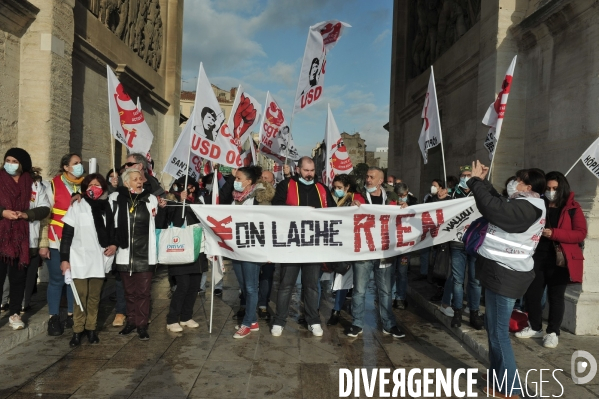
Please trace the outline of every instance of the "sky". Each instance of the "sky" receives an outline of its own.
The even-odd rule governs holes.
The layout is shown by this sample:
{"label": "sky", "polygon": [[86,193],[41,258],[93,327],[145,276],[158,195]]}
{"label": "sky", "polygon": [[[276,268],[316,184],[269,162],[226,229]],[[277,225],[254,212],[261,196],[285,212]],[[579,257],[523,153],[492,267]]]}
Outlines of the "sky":
{"label": "sky", "polygon": [[350,24],[337,44],[328,54],[323,96],[322,101],[294,115],[292,134],[301,155],[310,155],[312,148],[324,138],[328,102],[340,131],[350,133],[359,132],[366,141],[367,150],[374,151],[376,147],[388,147],[388,133],[383,127],[389,119],[392,14],[393,0],[184,0],[182,90],[194,91],[201,61],[211,83],[225,90],[242,85],[246,91],[264,106],[267,90],[271,93],[287,115],[291,113],[309,27],[323,21],[336,19]]}

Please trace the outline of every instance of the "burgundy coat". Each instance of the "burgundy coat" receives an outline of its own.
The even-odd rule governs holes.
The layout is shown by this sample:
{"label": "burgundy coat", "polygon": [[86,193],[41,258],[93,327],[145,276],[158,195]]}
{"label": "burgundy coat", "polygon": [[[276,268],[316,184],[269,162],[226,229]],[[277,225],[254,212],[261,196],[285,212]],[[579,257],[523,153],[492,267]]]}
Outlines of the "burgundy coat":
{"label": "burgundy coat", "polygon": [[[587,223],[579,203],[574,200],[574,192],[571,192],[569,197],[561,213],[557,228],[552,228],[552,234],[549,240],[558,241],[566,259],[571,281],[578,283],[582,283],[583,269],[583,261],[584,259],[581,247],[578,245],[587,237]],[[570,214],[572,209],[574,209],[572,218]]]}

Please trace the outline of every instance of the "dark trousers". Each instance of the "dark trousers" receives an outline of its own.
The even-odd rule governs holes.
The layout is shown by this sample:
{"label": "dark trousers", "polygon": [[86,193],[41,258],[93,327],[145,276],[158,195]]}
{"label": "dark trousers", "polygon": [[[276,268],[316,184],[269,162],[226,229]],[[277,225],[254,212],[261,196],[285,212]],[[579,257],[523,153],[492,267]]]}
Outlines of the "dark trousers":
{"label": "dark trousers", "polygon": [[185,322],[191,319],[193,314],[193,310],[197,296],[201,283],[202,273],[194,273],[175,276],[176,282],[176,290],[172,295],[167,318],[167,324],[173,324],[181,321]]}
{"label": "dark trousers", "polygon": [[30,258],[30,262],[27,268],[26,284],[24,293],[23,308],[29,306],[31,301],[31,297],[37,283],[37,273],[39,268],[40,262],[40,257],[38,253],[35,257]]}
{"label": "dark trousers", "polygon": [[9,307],[10,315],[20,314],[23,299],[25,290],[27,273],[27,267],[18,267],[18,259],[6,261],[0,259],[0,281],[4,282],[7,275],[8,277],[10,286],[9,291]]}
{"label": "dark trousers", "polygon": [[143,328],[147,327],[150,312],[151,296],[151,285],[153,272],[135,272],[130,275],[129,272],[121,272],[127,306],[127,324]]}
{"label": "dark trousers", "polygon": [[277,300],[277,310],[273,325],[285,326],[289,311],[291,296],[293,290],[299,273],[301,269],[302,292],[304,301],[306,321],[308,325],[316,324],[320,324],[320,319],[318,311],[318,288],[321,265],[320,263],[309,263],[305,264],[281,264],[280,273],[280,281]]}
{"label": "dark trousers", "polygon": [[[274,278],[275,267],[275,263],[265,263],[267,264],[262,264],[259,276],[258,308],[259,307],[267,308],[270,301],[270,297]],[[245,308],[246,304],[245,298],[242,291],[240,298],[240,306]]]}
{"label": "dark trousers", "polygon": [[565,308],[565,302],[564,298],[567,285],[570,280],[567,267],[560,267],[556,266],[556,258],[554,252],[538,252],[534,258],[535,262],[534,267],[535,277],[528,289],[525,295],[526,308],[528,311],[529,322],[532,329],[539,332],[542,328],[542,298],[546,286],[547,288],[547,300],[549,308],[548,326],[546,330],[547,334],[554,333],[559,336]]}

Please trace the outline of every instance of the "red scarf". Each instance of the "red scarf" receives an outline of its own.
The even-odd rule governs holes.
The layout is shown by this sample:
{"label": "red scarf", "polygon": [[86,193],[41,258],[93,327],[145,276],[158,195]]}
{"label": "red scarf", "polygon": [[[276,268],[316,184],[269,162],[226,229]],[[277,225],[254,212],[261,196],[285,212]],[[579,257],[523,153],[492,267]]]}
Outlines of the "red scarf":
{"label": "red scarf", "polygon": [[[20,267],[29,265],[29,220],[23,219],[11,220],[2,218],[0,221],[0,258],[2,261],[11,262],[17,259]],[[17,182],[4,170],[0,170],[0,179],[0,206],[6,210],[24,212],[30,209],[30,203],[32,192],[32,187],[33,181],[29,173],[23,173]]]}
{"label": "red scarf", "polygon": [[233,191],[233,197],[235,201],[239,203],[243,202],[254,192],[255,188],[255,184],[251,186],[250,186],[248,190],[242,191],[244,192]]}

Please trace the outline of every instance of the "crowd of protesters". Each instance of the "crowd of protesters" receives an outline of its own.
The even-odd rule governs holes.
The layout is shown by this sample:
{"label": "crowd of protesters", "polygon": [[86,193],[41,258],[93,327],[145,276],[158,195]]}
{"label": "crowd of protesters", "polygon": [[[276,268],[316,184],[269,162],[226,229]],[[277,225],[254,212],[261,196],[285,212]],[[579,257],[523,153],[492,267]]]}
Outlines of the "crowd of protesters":
{"label": "crowd of protesters", "polygon": [[[167,192],[161,187],[144,155],[132,153],[118,171],[111,170],[105,177],[96,173],[86,175],[79,154],[64,154],[51,181],[42,181],[40,169],[33,166],[30,155],[20,147],[7,150],[0,171],[0,282],[4,287],[2,310],[10,312],[9,324],[14,330],[26,327],[21,316],[31,310],[31,298],[36,288],[38,267],[45,261],[49,276],[47,298],[49,316],[47,333],[51,336],[63,335],[65,329],[72,329],[71,346],[80,346],[84,333],[91,344],[99,342],[97,321],[100,297],[107,272],[115,274],[116,304],[113,325],[122,327],[121,336],[136,331],[140,340],[148,340],[151,305],[151,284],[157,263],[155,230],[200,223],[190,207],[181,213],[178,203],[210,204],[213,184],[220,184],[220,204],[238,206],[307,206],[318,208],[370,205],[409,207],[419,203],[406,182],[375,167],[368,168],[362,187],[357,187],[352,175],[336,175],[330,189],[317,180],[314,160],[308,157],[300,158],[295,175],[285,166],[285,179],[276,185],[273,173],[256,166],[242,167],[226,178],[210,174],[198,182],[185,177],[175,180]],[[505,190],[499,194],[485,178],[489,169],[478,162],[460,167],[459,177],[449,176],[445,180],[434,179],[422,202],[427,203],[473,197],[491,232],[474,253],[459,241],[422,249],[417,258],[408,254],[388,259],[375,259],[328,265],[317,263],[287,263],[279,265],[279,285],[270,333],[280,337],[286,325],[292,294],[300,273],[305,325],[316,336],[323,336],[320,314],[322,273],[334,271],[331,280],[335,301],[327,326],[337,326],[346,299],[351,297],[351,325],[344,330],[348,337],[358,337],[364,329],[366,292],[372,274],[375,282],[377,306],[384,334],[399,338],[405,335],[398,325],[393,309],[407,308],[408,269],[412,260],[420,260],[414,281],[427,281],[437,288],[431,300],[440,302],[440,311],[451,318],[451,327],[460,327],[466,310],[471,327],[488,331],[491,370],[515,374],[516,365],[509,337],[509,324],[515,307],[527,310],[529,325],[515,334],[517,338],[542,338],[544,347],[556,348],[564,313],[564,298],[567,285],[582,280],[583,259],[582,245],[587,233],[586,220],[565,176],[557,170],[546,174],[537,168],[520,170],[507,180]],[[259,329],[259,320],[271,321],[269,305],[276,265],[234,260],[232,268],[239,283],[241,304],[234,338],[243,338]],[[208,259],[202,254],[195,262],[167,266],[173,290],[165,327],[173,333],[200,326],[192,318],[196,296],[204,290]],[[548,327],[542,331],[543,295],[549,307]],[[445,276],[433,276],[443,259],[451,264]],[[61,320],[60,305],[66,296],[67,313]],[[81,305],[75,306],[74,287]],[[483,303],[487,314],[480,312]]]}

